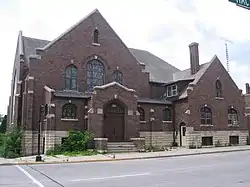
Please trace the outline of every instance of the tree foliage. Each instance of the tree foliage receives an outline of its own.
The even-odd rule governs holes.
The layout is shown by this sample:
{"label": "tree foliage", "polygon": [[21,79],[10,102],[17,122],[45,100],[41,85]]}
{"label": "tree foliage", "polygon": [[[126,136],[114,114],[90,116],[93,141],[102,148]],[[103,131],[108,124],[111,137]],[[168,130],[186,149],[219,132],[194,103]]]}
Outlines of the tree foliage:
{"label": "tree foliage", "polygon": [[1,118],[0,123],[0,133],[5,133],[6,132],[7,124],[7,115],[5,115],[5,116]]}
{"label": "tree foliage", "polygon": [[4,134],[0,134],[0,156],[7,158],[15,158],[20,156],[21,154],[21,147],[22,133],[19,129],[15,128],[12,129]]}
{"label": "tree foliage", "polygon": [[91,138],[90,134],[86,131],[83,132],[79,131],[70,131],[69,134],[69,136],[63,141],[61,145],[56,145],[54,149],[53,150],[49,150],[46,154],[51,155],[61,154],[71,152],[77,152],[86,151],[88,148],[88,143],[90,142]]}

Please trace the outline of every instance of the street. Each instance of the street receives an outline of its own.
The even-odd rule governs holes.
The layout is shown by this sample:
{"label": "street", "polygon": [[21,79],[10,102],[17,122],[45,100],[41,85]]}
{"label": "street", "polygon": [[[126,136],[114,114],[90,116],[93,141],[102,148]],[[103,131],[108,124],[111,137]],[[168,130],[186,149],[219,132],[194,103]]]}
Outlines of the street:
{"label": "street", "polygon": [[244,151],[242,152],[189,156],[168,158],[135,160],[126,161],[104,162],[69,164],[51,164],[23,166],[0,166],[0,186],[7,187],[7,186],[16,187],[57,187],[61,186],[66,187],[81,187],[85,186],[92,187],[127,187],[131,186],[140,187],[152,187],[181,186],[185,185],[187,187],[238,187],[250,187],[250,151]]}

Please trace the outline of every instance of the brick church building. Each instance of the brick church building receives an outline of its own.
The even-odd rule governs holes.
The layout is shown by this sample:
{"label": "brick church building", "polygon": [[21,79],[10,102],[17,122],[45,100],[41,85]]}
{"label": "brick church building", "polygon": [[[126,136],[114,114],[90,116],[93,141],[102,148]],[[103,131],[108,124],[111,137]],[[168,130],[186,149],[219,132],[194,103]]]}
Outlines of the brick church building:
{"label": "brick church building", "polygon": [[[216,55],[207,63],[199,63],[199,54],[198,43],[189,44],[190,58],[190,69],[180,70],[149,52],[144,50],[128,48],[118,36],[98,10],[95,10],[53,41],[42,40],[23,36],[21,30],[19,33],[13,70],[11,94],[9,101],[8,114],[8,124],[17,125],[24,129],[23,150],[24,155],[37,154],[37,130],[41,121],[41,146],[45,151],[53,148],[56,144],[60,144],[64,138],[68,136],[68,130],[86,130],[92,133],[103,149],[109,142],[128,142],[145,141],[146,146],[151,145],[165,147],[172,145],[174,141],[180,146],[187,147],[194,144],[201,146],[212,146],[218,143],[222,145],[237,144],[245,144],[248,132],[245,114],[245,98]],[[40,116],[40,107],[45,105],[45,112]]]}

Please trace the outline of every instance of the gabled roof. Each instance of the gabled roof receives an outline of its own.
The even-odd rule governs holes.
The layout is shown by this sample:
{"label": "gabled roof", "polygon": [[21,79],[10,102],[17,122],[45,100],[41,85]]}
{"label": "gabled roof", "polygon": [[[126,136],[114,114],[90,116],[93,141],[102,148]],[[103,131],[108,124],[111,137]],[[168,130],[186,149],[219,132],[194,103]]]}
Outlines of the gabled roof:
{"label": "gabled roof", "polygon": [[179,69],[173,66],[160,58],[149,52],[144,50],[130,48],[131,53],[133,54],[139,63],[144,64],[145,66],[145,70],[150,73],[150,81],[155,82],[160,82],[165,83],[173,80],[173,73],[180,71]]}
{"label": "gabled roof", "polygon": [[[177,68],[151,53],[147,51],[143,50],[130,48],[129,51],[135,58],[138,62],[138,64],[145,65],[145,71],[150,73],[150,81],[158,83],[170,83],[182,80],[198,80],[204,73],[209,65],[209,63],[202,64],[199,71],[195,75],[191,75],[190,69],[185,70],[181,71]],[[52,41],[42,40],[34,38],[27,37],[20,35],[22,39],[21,41],[23,48],[21,48],[27,62],[29,62],[29,56],[36,55],[36,49],[41,49],[43,50],[47,48],[57,41],[62,37],[73,29],[87,18],[95,13],[101,13],[96,9],[93,11],[58,37]]]}
{"label": "gabled roof", "polygon": [[87,15],[82,19],[75,24],[71,27],[68,29],[63,33],[55,39],[52,41],[41,47],[39,48],[42,50],[44,50],[48,48],[56,42],[61,38],[71,31],[76,27],[87,18],[93,14],[95,13],[99,13],[98,9],[93,10],[91,13],[90,13]]}
{"label": "gabled roof", "polygon": [[36,48],[39,48],[44,46],[50,42],[46,40],[37,39],[23,36],[22,38],[23,40],[23,45],[24,53],[26,61],[26,62],[30,61],[28,60],[29,56],[34,55],[36,55]]}
{"label": "gabled roof", "polygon": [[[201,64],[200,69],[196,74],[192,75],[191,76],[190,69],[190,68],[182,71],[168,63],[162,59],[147,51],[138,49],[130,48],[130,51],[140,64],[144,64],[145,66],[145,70],[150,73],[150,81],[160,83],[169,83],[178,81],[183,80],[190,80],[194,79],[198,80],[197,78],[203,75],[206,70],[210,64],[212,62],[204,63],[206,64]],[[36,49],[38,48],[42,48],[46,45],[50,43],[50,41],[33,38],[24,36],[22,36],[23,40],[23,49],[26,61],[30,61],[28,60],[29,56],[36,55]]]}

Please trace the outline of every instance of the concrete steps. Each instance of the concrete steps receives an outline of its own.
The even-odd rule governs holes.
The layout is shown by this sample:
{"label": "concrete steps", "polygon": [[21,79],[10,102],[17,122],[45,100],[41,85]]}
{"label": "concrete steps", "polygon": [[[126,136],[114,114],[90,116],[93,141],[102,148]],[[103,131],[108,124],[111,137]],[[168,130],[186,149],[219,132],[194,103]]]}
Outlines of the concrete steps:
{"label": "concrete steps", "polygon": [[137,150],[133,142],[108,142],[107,145],[107,152],[110,153],[117,153],[121,152],[119,153],[126,152],[136,152]]}

